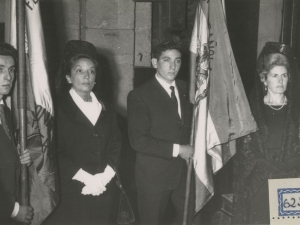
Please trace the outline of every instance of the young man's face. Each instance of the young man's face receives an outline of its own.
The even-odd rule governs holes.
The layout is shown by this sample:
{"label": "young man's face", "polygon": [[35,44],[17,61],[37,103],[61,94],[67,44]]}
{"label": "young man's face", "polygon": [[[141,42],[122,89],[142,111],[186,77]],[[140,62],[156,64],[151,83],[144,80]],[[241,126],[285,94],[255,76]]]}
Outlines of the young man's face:
{"label": "young man's face", "polygon": [[178,50],[174,49],[163,51],[159,59],[153,58],[152,60],[152,64],[154,68],[156,68],[158,76],[160,77],[168,83],[170,83],[174,81],[178,73],[181,66],[181,54]]}
{"label": "young man's face", "polygon": [[15,76],[15,62],[12,56],[6,56],[0,55],[0,100],[2,99],[4,95],[7,95],[10,91],[12,87],[14,78]]}

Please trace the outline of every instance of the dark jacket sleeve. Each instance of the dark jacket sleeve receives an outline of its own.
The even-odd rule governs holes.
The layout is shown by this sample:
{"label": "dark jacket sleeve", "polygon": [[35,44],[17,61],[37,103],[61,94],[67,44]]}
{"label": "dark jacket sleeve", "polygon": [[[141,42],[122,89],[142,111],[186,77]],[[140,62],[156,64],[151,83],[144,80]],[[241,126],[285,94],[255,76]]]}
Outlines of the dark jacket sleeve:
{"label": "dark jacket sleeve", "polygon": [[8,192],[3,189],[2,184],[0,186],[0,197],[1,201],[0,208],[0,225],[2,220],[3,221],[9,220],[13,211],[14,207],[16,201],[15,196]]}
{"label": "dark jacket sleeve", "polygon": [[164,159],[171,160],[173,152],[173,143],[170,141],[161,139],[152,135],[150,131],[151,129],[151,116],[148,107],[145,103],[143,98],[136,92],[130,92],[128,96],[128,105],[127,103],[128,111],[128,120],[129,138],[132,146],[134,150],[141,153]]}
{"label": "dark jacket sleeve", "polygon": [[[5,144],[6,141],[1,139],[5,137],[2,136],[5,135],[4,130],[1,130],[0,134],[0,224],[11,224],[11,215],[13,211],[15,205],[17,193],[16,194],[18,183],[18,178],[20,167],[20,163],[19,159],[18,154],[15,154],[17,151],[14,146],[8,142]],[[8,125],[11,128],[10,120],[11,121],[9,109],[6,106],[6,113]]]}
{"label": "dark jacket sleeve", "polygon": [[57,119],[56,123],[57,133],[57,150],[58,156],[59,170],[60,178],[66,182],[67,182],[72,179],[77,172],[78,172],[81,167],[81,166],[71,159],[70,158],[66,147],[65,140],[64,124],[64,120],[67,120],[66,115],[62,111],[58,109],[57,112]]}
{"label": "dark jacket sleeve", "polygon": [[107,164],[111,166],[113,169],[118,167],[119,162],[120,154],[122,143],[122,138],[117,122],[116,117],[116,113],[113,111],[111,111],[110,114],[111,118],[111,122],[112,130],[111,138],[108,149],[107,150]]}
{"label": "dark jacket sleeve", "polygon": [[[8,159],[5,155],[0,153],[0,221],[5,221],[9,219],[13,211],[16,200],[15,196],[13,192],[14,188],[14,187],[10,186],[15,183],[13,180],[15,178],[14,174],[16,169],[13,165],[14,163]],[[1,148],[0,151],[2,150]]]}

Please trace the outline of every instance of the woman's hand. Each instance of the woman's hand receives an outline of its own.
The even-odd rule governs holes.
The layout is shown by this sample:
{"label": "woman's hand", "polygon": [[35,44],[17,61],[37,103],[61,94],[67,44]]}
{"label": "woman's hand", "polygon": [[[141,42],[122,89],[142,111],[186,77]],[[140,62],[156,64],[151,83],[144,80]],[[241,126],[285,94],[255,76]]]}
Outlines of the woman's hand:
{"label": "woman's hand", "polygon": [[27,149],[25,149],[24,154],[23,153],[20,157],[21,164],[24,164],[22,165],[27,164],[29,166],[32,162],[29,152]]}

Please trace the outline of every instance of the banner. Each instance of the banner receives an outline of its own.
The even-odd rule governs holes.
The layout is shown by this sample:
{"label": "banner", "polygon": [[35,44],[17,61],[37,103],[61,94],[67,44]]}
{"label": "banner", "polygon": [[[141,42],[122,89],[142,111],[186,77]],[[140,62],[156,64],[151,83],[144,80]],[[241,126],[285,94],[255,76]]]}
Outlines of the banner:
{"label": "banner", "polygon": [[[25,42],[27,79],[26,90],[27,94],[26,98],[27,104],[27,143],[26,148],[29,150],[33,163],[29,168],[29,185],[30,197],[29,195],[30,204],[34,209],[34,218],[31,224],[36,225],[41,224],[46,217],[50,214],[56,205],[58,199],[55,190],[56,185],[55,182],[54,154],[53,131],[53,105],[51,97],[47,71],[47,64],[43,30],[41,22],[40,5],[39,1],[27,0],[26,3],[26,43]],[[10,30],[6,41],[16,47],[16,0],[8,0],[6,8],[10,8],[10,17],[7,17]],[[14,123],[18,129],[17,89],[15,85],[12,101],[12,112],[14,116]]]}
{"label": "banner", "polygon": [[217,0],[200,0],[196,13],[194,27],[190,47],[191,56],[190,101],[195,104],[194,119],[194,165],[196,177],[196,213],[202,208],[214,194],[213,174],[220,170],[224,165],[235,153],[235,139],[246,135],[257,130],[255,121],[251,113],[250,109],[232,50],[225,21],[225,17],[221,1]]}

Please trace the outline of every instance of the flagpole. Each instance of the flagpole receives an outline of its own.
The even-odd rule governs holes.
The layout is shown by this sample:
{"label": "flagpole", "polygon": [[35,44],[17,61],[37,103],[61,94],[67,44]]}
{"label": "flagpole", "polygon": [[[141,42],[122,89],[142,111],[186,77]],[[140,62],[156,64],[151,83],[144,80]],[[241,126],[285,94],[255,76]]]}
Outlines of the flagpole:
{"label": "flagpole", "polygon": [[[20,154],[23,154],[26,148],[26,72],[25,49],[25,4],[24,0],[16,0],[17,12],[17,38],[18,60],[18,83],[17,81],[18,87],[18,107],[20,122],[19,126],[20,128],[19,132],[20,150]],[[28,181],[28,174],[27,165],[21,165],[21,204],[28,206],[29,204],[29,197],[28,192],[29,194]]]}
{"label": "flagpole", "polygon": [[[193,114],[195,110],[195,106],[194,102],[195,96],[195,76],[196,60],[195,56],[192,52],[190,55],[190,64],[189,69],[190,67],[189,86],[189,101],[193,104],[194,104],[193,108]],[[189,204],[190,189],[191,183],[191,178],[193,165],[193,161],[191,158],[189,161],[187,173],[186,186],[185,199],[184,208],[183,221],[183,225],[187,225],[188,208]],[[191,132],[190,139],[190,145],[194,147],[194,130],[195,118],[194,114],[193,115],[192,120]]]}
{"label": "flagpole", "polygon": [[[193,159],[189,159],[187,174],[186,185],[185,197],[184,208],[183,221],[183,225],[187,225],[188,214],[189,206],[190,186],[191,188],[191,179],[193,164]],[[193,146],[194,127],[194,117],[193,115],[192,123],[192,127],[190,141],[190,145]],[[194,108],[193,111],[194,113],[195,106],[192,108]]]}

